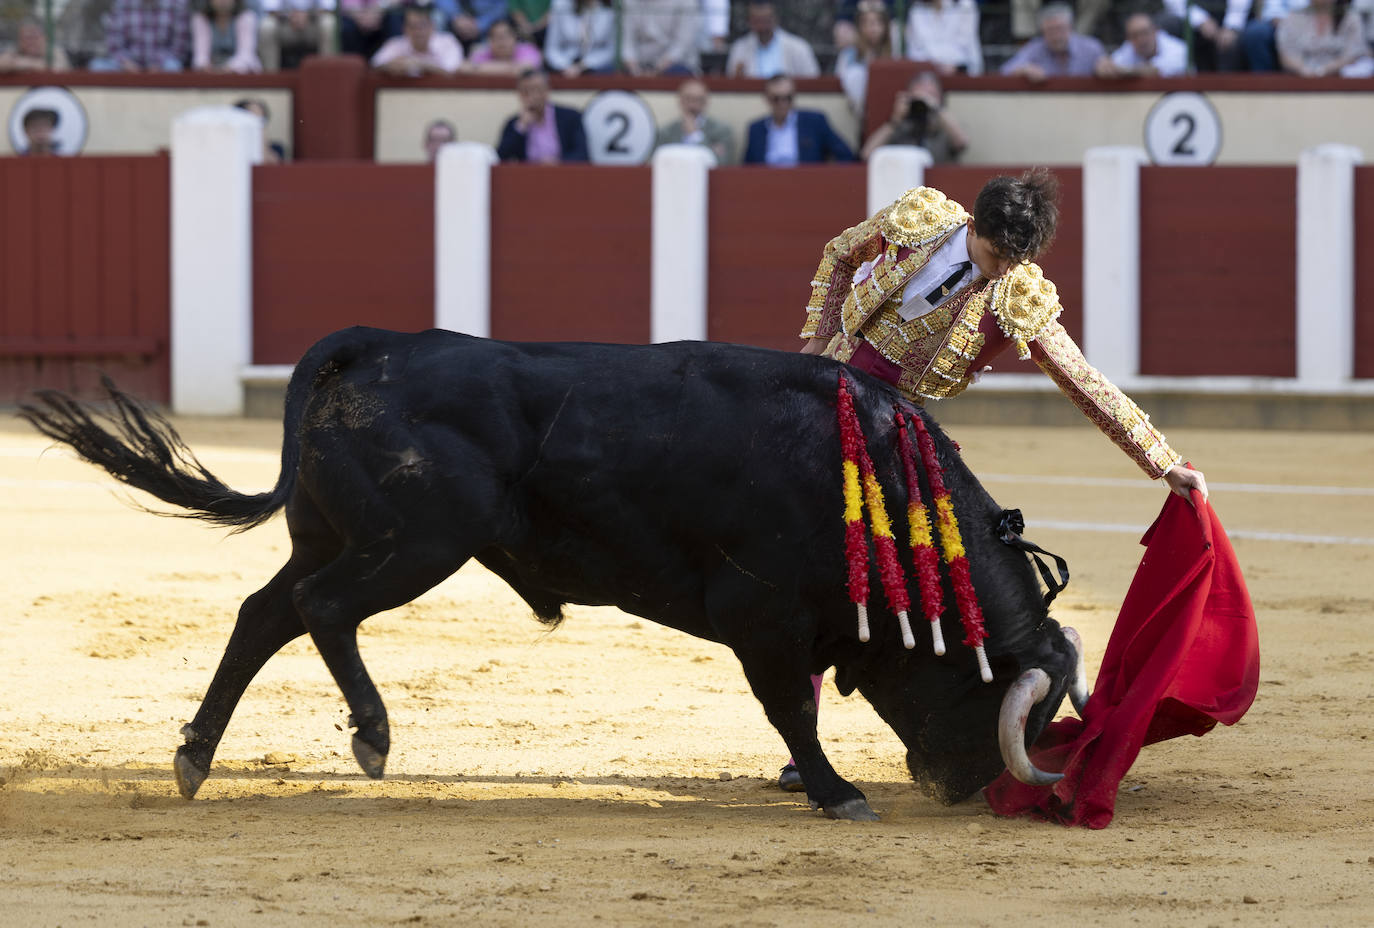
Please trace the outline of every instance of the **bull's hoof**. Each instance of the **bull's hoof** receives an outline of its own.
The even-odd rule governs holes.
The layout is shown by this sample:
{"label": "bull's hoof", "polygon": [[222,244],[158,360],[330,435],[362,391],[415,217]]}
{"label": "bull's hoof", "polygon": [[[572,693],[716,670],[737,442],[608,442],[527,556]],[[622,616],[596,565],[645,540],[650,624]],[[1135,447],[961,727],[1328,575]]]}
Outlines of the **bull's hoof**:
{"label": "bull's hoof", "polygon": [[174,763],[174,773],[180,795],[185,799],[190,800],[194,798],[198,790],[208,775],[208,769],[200,769],[183,750],[179,748]]}
{"label": "bull's hoof", "polygon": [[379,779],[383,778],[386,755],[379,751],[356,734],[352,738],[352,746],[354,755],[362,770],[372,779]]}
{"label": "bull's hoof", "polygon": [[782,768],[777,782],[780,789],[789,792],[805,792],[805,786],[801,774],[794,764],[788,764]]}
{"label": "bull's hoof", "polygon": [[831,819],[868,822],[878,821],[879,817],[871,809],[864,798],[854,798],[823,808],[824,814]]}

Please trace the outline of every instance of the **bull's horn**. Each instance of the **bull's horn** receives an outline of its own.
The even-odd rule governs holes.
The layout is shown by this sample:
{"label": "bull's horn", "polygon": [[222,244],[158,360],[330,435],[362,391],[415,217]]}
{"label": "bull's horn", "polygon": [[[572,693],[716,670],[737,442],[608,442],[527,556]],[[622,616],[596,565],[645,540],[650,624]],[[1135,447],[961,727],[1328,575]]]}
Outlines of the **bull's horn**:
{"label": "bull's horn", "polygon": [[1049,692],[1051,682],[1049,676],[1041,668],[1032,668],[1023,672],[1006,692],[1000,710],[998,737],[1002,758],[1007,768],[1018,781],[1035,786],[1051,785],[1061,779],[1063,774],[1048,773],[1037,768],[1031,763],[1025,748],[1025,733],[1028,715],[1034,705],[1043,700]]}
{"label": "bull's horn", "polygon": [[1074,675],[1069,690],[1071,703],[1081,719],[1090,696],[1086,675],[1083,644],[1080,635],[1071,627],[1063,627],[1062,630],[1066,638],[1074,648],[1076,657],[1076,665]]}

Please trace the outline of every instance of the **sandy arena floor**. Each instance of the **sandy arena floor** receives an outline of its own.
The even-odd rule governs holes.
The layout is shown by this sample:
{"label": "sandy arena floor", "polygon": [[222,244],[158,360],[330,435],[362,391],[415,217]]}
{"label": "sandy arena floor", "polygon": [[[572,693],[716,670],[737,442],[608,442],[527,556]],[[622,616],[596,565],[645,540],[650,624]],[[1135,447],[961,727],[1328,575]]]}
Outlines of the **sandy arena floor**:
{"label": "sandy arena floor", "polygon": [[[564,628],[548,635],[500,581],[473,565],[420,600],[363,625],[363,652],[390,709],[394,747],[385,781],[367,781],[350,755],[342,699],[308,642],[299,640],[270,663],[243,700],[197,801],[179,799],[170,762],[226,642],[238,605],[286,559],[283,521],[232,538],[194,522],[155,518],[124,505],[105,475],[55,450],[15,419],[0,425],[0,924],[17,926],[478,924],[933,925],[1361,925],[1374,924],[1374,756],[1374,435],[1171,432],[1169,437],[1209,474],[1215,506],[1234,538],[1259,615],[1264,666],[1257,704],[1237,727],[1147,749],[1124,784],[1114,825],[1099,833],[994,817],[979,799],[950,809],[924,799],[906,777],[899,742],[859,697],[842,700],[828,683],[821,732],[834,765],[867,792],[881,824],[832,823],[771,786],[784,752],[728,651],[609,609],[572,608]],[[1002,504],[1024,509],[1030,538],[1068,557],[1075,579],[1054,614],[1082,631],[1094,669],[1138,558],[1137,533],[1044,527],[1049,520],[1144,527],[1159,509],[1163,493],[1087,426],[1068,430],[956,429],[969,461]],[[211,469],[242,489],[269,486],[277,476],[278,424],[183,420],[184,435]],[[1356,488],[1356,492],[1272,493],[1283,485]],[[1251,537],[1264,532],[1330,537],[1318,542]],[[1092,475],[1088,486],[1042,478]]]}

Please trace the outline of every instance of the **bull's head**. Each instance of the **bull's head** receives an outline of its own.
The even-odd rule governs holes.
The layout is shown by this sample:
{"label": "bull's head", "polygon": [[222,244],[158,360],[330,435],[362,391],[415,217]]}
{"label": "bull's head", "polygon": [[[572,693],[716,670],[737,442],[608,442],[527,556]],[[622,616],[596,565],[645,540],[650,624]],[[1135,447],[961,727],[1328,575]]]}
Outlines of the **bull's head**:
{"label": "bull's head", "polygon": [[994,683],[983,683],[972,660],[936,660],[918,653],[890,654],[896,666],[871,667],[854,683],[907,746],[907,764],[914,779],[933,797],[947,803],[963,801],[1007,769],[1020,781],[1045,786],[1061,777],[1038,769],[1030,761],[1026,751],[1053,718],[1067,694],[1080,713],[1088,695],[1078,633],[1048,620],[1037,630],[1035,646],[1016,655],[991,655]]}

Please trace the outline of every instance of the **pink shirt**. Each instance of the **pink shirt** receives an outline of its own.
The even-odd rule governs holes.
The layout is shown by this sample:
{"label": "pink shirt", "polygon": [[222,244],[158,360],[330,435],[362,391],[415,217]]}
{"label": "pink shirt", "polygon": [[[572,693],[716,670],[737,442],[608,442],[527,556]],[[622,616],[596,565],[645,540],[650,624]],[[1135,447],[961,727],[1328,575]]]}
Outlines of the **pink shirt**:
{"label": "pink shirt", "polygon": [[[536,46],[530,43],[518,42],[515,47],[512,60],[514,64],[526,68],[539,68],[542,64],[542,55]],[[488,45],[484,43],[473,50],[469,60],[475,64],[487,63],[494,60]]]}
{"label": "pink shirt", "polygon": [[[453,34],[436,31],[431,37],[426,51],[418,56],[432,63],[447,73],[456,73],[463,61],[463,53],[461,45]],[[388,40],[380,47],[371,60],[372,67],[380,67],[398,59],[418,54],[406,36],[397,36]],[[411,76],[419,76],[419,71],[414,71]]]}
{"label": "pink shirt", "polygon": [[554,116],[554,107],[550,104],[546,106],[543,119],[528,130],[526,142],[526,161],[532,163],[558,163],[561,159],[561,144],[558,137]]}

